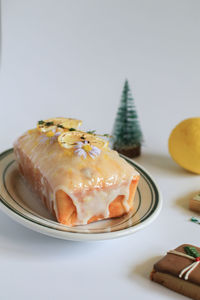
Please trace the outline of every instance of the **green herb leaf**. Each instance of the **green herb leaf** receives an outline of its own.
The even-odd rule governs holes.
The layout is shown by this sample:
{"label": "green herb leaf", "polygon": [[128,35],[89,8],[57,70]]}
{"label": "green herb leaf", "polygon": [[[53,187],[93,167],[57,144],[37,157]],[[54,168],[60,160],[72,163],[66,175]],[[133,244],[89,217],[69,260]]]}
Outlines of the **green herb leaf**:
{"label": "green herb leaf", "polygon": [[59,128],[63,128],[64,130],[64,126],[60,124],[58,124],[57,127]]}
{"label": "green herb leaf", "polygon": [[76,131],[76,129],[74,128],[69,128],[69,131]]}

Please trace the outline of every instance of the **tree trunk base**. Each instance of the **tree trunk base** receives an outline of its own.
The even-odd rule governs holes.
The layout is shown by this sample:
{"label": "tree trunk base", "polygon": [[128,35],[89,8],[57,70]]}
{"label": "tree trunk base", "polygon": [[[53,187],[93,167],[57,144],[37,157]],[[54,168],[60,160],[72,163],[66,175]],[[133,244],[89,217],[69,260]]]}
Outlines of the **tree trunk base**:
{"label": "tree trunk base", "polygon": [[121,148],[118,148],[114,146],[113,149],[122,154],[130,158],[133,158],[139,156],[141,153],[141,146],[139,145],[135,145],[137,146],[129,146]]}

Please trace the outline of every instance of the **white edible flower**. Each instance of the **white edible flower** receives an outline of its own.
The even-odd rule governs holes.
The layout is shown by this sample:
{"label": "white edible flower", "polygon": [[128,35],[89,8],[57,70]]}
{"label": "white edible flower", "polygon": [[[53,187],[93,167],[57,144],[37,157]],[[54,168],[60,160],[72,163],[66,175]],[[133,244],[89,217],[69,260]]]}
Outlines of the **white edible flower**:
{"label": "white edible flower", "polygon": [[91,145],[88,141],[80,142],[82,141],[78,142],[77,142],[74,148],[75,148],[75,149],[74,153],[81,157],[82,155],[84,159],[88,156],[86,155],[88,155],[94,159],[95,158],[100,155],[101,151],[98,147]]}

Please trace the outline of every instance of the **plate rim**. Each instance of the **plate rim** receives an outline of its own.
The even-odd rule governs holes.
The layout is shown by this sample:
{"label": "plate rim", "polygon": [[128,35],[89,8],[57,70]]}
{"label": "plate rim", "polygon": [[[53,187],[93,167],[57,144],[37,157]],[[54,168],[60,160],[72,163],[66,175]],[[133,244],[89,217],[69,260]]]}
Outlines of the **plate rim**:
{"label": "plate rim", "polygon": [[[36,231],[42,234],[56,238],[67,240],[76,241],[90,241],[107,240],[126,236],[134,233],[141,229],[145,228],[153,222],[159,215],[162,208],[162,196],[160,190],[155,181],[145,168],[144,168],[139,164],[127,157],[121,154],[119,155],[131,164],[136,167],[147,176],[150,182],[152,187],[157,195],[157,205],[155,209],[143,222],[127,228],[116,231],[111,232],[97,233],[81,233],[64,231],[57,229],[45,226],[26,218],[17,211],[13,210],[7,205],[7,201],[0,194],[0,209],[6,214],[14,220],[26,227],[34,231]],[[0,162],[8,155],[13,152],[13,148],[10,148],[0,153]]]}

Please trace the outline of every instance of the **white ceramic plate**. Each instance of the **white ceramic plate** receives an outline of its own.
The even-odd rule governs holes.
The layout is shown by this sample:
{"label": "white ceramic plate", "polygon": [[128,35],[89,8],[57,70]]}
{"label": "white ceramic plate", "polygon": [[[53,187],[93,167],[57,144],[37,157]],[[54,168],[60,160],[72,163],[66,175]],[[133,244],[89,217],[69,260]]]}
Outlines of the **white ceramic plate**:
{"label": "white ceramic plate", "polygon": [[47,211],[42,202],[27,186],[25,182],[19,173],[12,149],[10,149],[0,154],[0,208],[9,216],[26,227],[44,234],[58,238],[69,240],[82,241],[89,241],[110,239],[125,236],[133,233],[149,225],[159,214],[161,207],[161,198],[157,187],[149,174],[140,166],[128,158],[124,157],[127,161],[129,163],[134,166],[141,176],[134,201],[134,210],[130,213],[122,217],[118,218],[100,221],[87,225],[72,227],[72,228],[58,223],[51,214]]}

